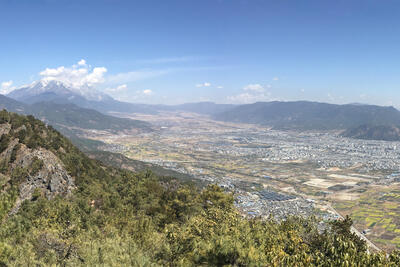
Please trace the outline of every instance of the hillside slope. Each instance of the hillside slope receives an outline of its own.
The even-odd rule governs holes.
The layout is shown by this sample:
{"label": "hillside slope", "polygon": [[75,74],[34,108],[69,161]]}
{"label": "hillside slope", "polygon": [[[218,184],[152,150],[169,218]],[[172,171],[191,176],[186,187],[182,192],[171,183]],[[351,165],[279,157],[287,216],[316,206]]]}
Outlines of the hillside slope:
{"label": "hillside slope", "polygon": [[396,141],[400,141],[400,128],[396,126],[392,125],[362,125],[348,129],[341,134],[342,136],[347,137],[359,139],[373,140]]}
{"label": "hillside slope", "polygon": [[135,129],[139,131],[151,131],[150,124],[142,121],[115,117],[103,114],[95,110],[83,108],[77,106],[73,104],[58,104],[51,102],[40,102],[29,107],[29,112],[44,121],[54,126],[70,127],[86,129],[105,130],[112,132],[121,132],[127,130],[131,130]]}
{"label": "hillside slope", "polygon": [[0,94],[0,110],[5,109],[12,112],[18,112],[16,113],[26,114],[27,110],[29,107],[29,106],[13,99]]}
{"label": "hillside slope", "polygon": [[385,107],[369,105],[339,105],[305,101],[289,102],[260,102],[246,105],[242,105],[225,112],[219,113],[213,117],[218,120],[233,122],[251,123],[271,126],[278,129],[320,130],[345,129],[359,125],[366,124],[376,125],[389,124],[400,125],[400,112],[392,107]]}
{"label": "hillside slope", "polygon": [[198,185],[205,185],[206,183],[188,174],[182,173],[169,169],[167,169],[158,165],[128,158],[121,154],[104,151],[97,150],[93,151],[87,151],[85,152],[90,158],[95,159],[109,166],[122,169],[126,169],[135,172],[142,172],[147,170],[151,170],[155,174],[160,177],[173,178],[177,179],[182,182],[191,182]]}
{"label": "hillside slope", "polygon": [[138,132],[145,132],[152,131],[151,125],[146,122],[124,118],[120,118],[104,114],[92,109],[83,108],[71,103],[58,103],[50,101],[35,103],[31,105],[20,102],[6,96],[0,95],[0,110],[5,109],[9,111],[27,115],[32,115],[53,126],[67,136],[75,140],[82,139],[81,135],[84,135],[86,130],[101,130],[116,133],[127,131],[131,133],[135,131]]}
{"label": "hillside slope", "polygon": [[[15,201],[14,205],[10,206],[11,210],[3,209],[1,213],[3,217],[7,211],[16,212],[23,201],[31,198],[36,190],[40,190],[49,199],[53,198],[57,195],[70,195],[75,186],[75,182],[73,178],[69,173],[60,159],[60,150],[66,153],[66,149],[75,149],[60,134],[35,119],[31,116],[25,117],[9,113],[5,111],[0,111],[0,160],[1,182],[3,189],[12,194]],[[63,146],[63,144],[69,144],[69,146]]]}
{"label": "hillside slope", "polygon": [[225,193],[217,185],[211,185],[201,190],[172,179],[164,180],[155,176],[151,172],[137,173],[106,166],[87,157],[58,132],[31,116],[27,117],[0,111],[1,184],[0,199],[0,265],[7,266],[194,266],[378,266],[397,266],[400,261],[400,253],[394,252],[389,255],[368,253],[364,242],[350,231],[351,220],[334,221],[324,233],[318,232],[316,222],[299,218],[293,218],[281,223],[270,220],[246,219],[239,214],[233,204],[233,195]]}

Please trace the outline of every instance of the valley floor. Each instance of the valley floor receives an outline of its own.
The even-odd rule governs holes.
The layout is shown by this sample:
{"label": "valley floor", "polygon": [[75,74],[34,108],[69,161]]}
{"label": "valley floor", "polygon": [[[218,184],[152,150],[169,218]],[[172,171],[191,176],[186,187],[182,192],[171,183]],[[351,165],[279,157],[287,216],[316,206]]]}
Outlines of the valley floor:
{"label": "valley floor", "polygon": [[155,115],[129,114],[112,114],[150,122],[156,127],[155,132],[136,134],[113,134],[95,131],[87,132],[85,137],[109,143],[109,150],[121,153],[133,159],[154,163],[179,172],[191,174],[199,179],[218,184],[236,193],[236,204],[242,212],[250,216],[272,216],[280,220],[292,215],[310,216],[315,214],[327,220],[349,215],[353,218],[356,227],[360,233],[381,248],[388,250],[400,247],[400,148],[400,142],[393,142],[358,140],[339,137],[337,132],[299,132],[278,131],[255,125],[227,123],[212,120],[208,117],[195,114],[173,112]]}

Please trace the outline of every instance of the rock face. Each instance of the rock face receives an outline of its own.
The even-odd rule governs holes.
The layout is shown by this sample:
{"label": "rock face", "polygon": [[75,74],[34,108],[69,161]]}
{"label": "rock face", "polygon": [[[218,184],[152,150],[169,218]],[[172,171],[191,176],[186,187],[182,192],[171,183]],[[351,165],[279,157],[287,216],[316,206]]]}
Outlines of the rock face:
{"label": "rock face", "polygon": [[[17,212],[21,204],[25,200],[30,200],[34,192],[37,190],[42,194],[49,199],[51,199],[58,195],[69,196],[75,187],[74,180],[68,173],[59,158],[52,152],[43,148],[31,149],[19,142],[18,138],[9,141],[8,147],[0,154],[0,159],[10,159],[14,153],[14,158],[12,163],[9,163],[10,171],[10,176],[14,175],[15,177],[8,177],[8,179],[17,179],[20,181],[18,189],[19,189],[19,196],[14,207],[10,213],[12,214]],[[0,136],[9,132],[10,128],[8,124],[2,124],[0,127]]]}
{"label": "rock face", "polygon": [[23,180],[19,187],[19,198],[16,203],[16,204],[11,213],[18,211],[21,203],[25,200],[31,199],[34,192],[38,189],[49,199],[51,199],[58,195],[69,196],[75,187],[73,178],[69,175],[58,158],[51,152],[43,149],[33,150],[24,147],[19,150],[20,152],[14,164],[26,168],[35,164],[40,167],[37,171],[29,173]]}
{"label": "rock face", "polygon": [[0,127],[0,137],[5,134],[8,134],[11,128],[11,125],[9,124],[2,124]]}
{"label": "rock face", "polygon": [[32,164],[34,161],[38,162],[42,162],[42,167],[34,174],[30,174],[25,182],[20,186],[21,196],[26,196],[25,199],[30,198],[33,192],[37,188],[41,189],[45,193],[46,197],[50,199],[59,194],[68,195],[74,187],[74,181],[64,168],[59,160],[52,152],[42,149],[31,151],[25,148],[26,149],[22,149],[21,157],[15,161],[16,164],[26,167]]}

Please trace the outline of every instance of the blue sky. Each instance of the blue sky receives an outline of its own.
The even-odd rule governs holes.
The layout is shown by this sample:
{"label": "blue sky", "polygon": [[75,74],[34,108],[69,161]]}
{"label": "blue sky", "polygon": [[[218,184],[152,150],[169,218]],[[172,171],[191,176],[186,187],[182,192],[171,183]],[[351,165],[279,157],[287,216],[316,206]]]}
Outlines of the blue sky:
{"label": "blue sky", "polygon": [[134,102],[171,104],[209,100],[221,103],[242,103],[273,100],[312,100],[335,103],[361,102],[400,107],[400,2],[382,0],[306,1],[218,0],[185,0],[133,1],[111,0],[83,1],[68,0],[0,0],[0,80],[2,93],[43,78],[57,70],[57,77],[68,80],[73,72],[82,68],[82,76],[74,77],[78,82],[96,79],[90,85],[119,99]]}

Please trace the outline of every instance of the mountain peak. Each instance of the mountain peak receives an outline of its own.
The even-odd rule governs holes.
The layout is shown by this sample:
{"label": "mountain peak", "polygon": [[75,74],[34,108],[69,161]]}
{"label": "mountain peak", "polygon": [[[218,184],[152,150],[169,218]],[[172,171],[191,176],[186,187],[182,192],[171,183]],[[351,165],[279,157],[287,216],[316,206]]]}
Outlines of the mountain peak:
{"label": "mountain peak", "polygon": [[65,83],[57,80],[51,79],[41,79],[41,80],[34,83],[35,85],[39,85],[43,87],[52,86],[57,86],[70,87]]}
{"label": "mountain peak", "polygon": [[71,84],[66,83],[58,80],[46,78],[39,81],[34,82],[29,85],[19,88],[9,93],[8,96],[17,100],[25,102],[32,103],[43,101],[51,101],[55,99],[68,101],[75,98],[83,98],[87,100],[96,101],[100,101],[107,100],[111,99],[111,97],[89,86],[75,87]]}

